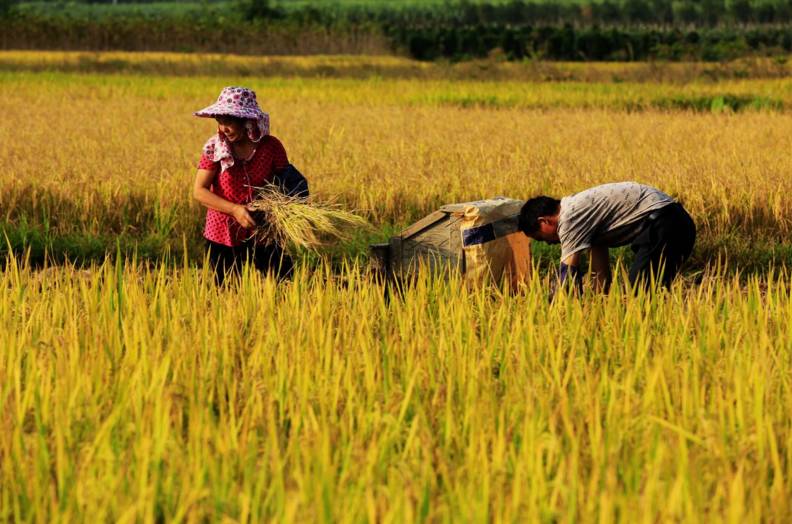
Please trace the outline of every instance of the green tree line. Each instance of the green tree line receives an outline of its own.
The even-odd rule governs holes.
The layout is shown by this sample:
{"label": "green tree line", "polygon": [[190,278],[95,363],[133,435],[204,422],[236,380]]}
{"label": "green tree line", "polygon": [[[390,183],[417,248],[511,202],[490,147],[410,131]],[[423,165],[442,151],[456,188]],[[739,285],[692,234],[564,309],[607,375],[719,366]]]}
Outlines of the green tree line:
{"label": "green tree line", "polygon": [[[297,41],[317,32],[353,42],[343,50],[354,51],[354,41],[370,49],[367,39],[384,39],[392,51],[428,61],[441,58],[456,60],[486,56],[496,50],[510,59],[541,58],[560,60],[610,60],[681,59],[719,60],[754,54],[783,54],[792,51],[792,0],[766,0],[758,3],[745,0],[629,0],[586,3],[530,2],[519,0],[498,4],[464,2],[394,8],[374,5],[361,7],[332,5],[286,8],[265,0],[236,0],[222,4],[168,4],[168,9],[146,10],[116,10],[101,6],[66,4],[9,4],[10,0],[0,0],[5,34],[0,39],[3,48],[37,48],[204,51],[251,53],[266,51],[248,43],[259,33],[295,34],[294,53],[316,48]],[[279,46],[277,53],[289,52],[288,46]]]}

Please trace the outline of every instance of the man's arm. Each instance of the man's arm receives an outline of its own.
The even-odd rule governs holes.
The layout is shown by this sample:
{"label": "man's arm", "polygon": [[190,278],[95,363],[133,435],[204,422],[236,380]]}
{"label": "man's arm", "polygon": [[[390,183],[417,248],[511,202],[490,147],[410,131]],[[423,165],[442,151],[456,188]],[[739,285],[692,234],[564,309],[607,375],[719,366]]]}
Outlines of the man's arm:
{"label": "man's arm", "polygon": [[611,274],[609,262],[609,252],[607,247],[603,246],[593,246],[590,251],[590,258],[591,268],[594,278],[594,290],[608,293],[611,282]]}
{"label": "man's arm", "polygon": [[572,279],[576,286],[582,277],[579,272],[580,258],[580,252],[576,252],[568,256],[560,262],[559,275],[560,284],[563,285],[566,281]]}

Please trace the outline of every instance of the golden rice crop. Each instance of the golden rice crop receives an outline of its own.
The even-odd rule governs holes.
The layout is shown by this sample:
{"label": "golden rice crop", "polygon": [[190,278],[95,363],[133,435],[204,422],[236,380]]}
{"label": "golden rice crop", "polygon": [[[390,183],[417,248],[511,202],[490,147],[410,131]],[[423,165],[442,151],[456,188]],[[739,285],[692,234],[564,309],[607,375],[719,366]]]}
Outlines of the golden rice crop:
{"label": "golden rice crop", "polygon": [[[197,255],[144,263],[124,256],[82,267],[32,267],[10,257],[0,273],[0,521],[270,521],[785,522],[792,519],[792,292],[789,268],[775,267],[792,257],[792,122],[789,78],[680,83],[532,82],[213,76],[192,77],[0,72],[0,164],[0,228],[9,241],[51,239],[48,249],[100,250],[126,239],[142,251],[149,245]],[[602,182],[632,179],[658,186],[681,199],[698,224],[699,240],[693,265],[667,294],[633,296],[617,281],[609,296],[561,297],[547,305],[548,273],[536,272],[516,296],[423,275],[397,296],[366,276],[365,266],[300,265],[293,280],[282,285],[246,272],[239,283],[218,289],[199,257],[203,211],[191,201],[190,188],[202,142],[214,131],[211,123],[189,115],[216,97],[221,86],[243,83],[255,89],[293,163],[308,176],[318,202],[335,195],[386,233],[445,203],[499,195],[522,198],[539,192],[562,195]],[[785,107],[714,113],[655,108],[654,100],[727,94],[763,96],[784,101]],[[123,56],[124,60],[179,62],[179,57]],[[185,72],[195,67],[194,57],[183,57]],[[296,60],[277,67],[315,67]],[[617,66],[607,65],[602,75],[617,75]]]}
{"label": "golden rice crop", "polygon": [[55,71],[89,73],[103,73],[118,72],[160,75],[262,77],[337,77],[366,78],[374,76],[393,79],[408,78],[444,80],[554,81],[627,82],[657,82],[688,83],[694,81],[736,78],[785,78],[792,72],[792,61],[778,57],[770,58],[752,57],[726,62],[695,63],[673,62],[618,62],[614,63],[590,62],[548,62],[544,61],[510,62],[496,59],[476,60],[453,63],[421,62],[391,55],[371,56],[333,54],[321,56],[252,56],[203,53],[141,52],[21,51],[0,51],[0,69],[7,71]]}
{"label": "golden rice crop", "polygon": [[3,520],[246,521],[632,521],[787,521],[790,517],[792,369],[792,297],[788,274],[742,280],[710,271],[697,288],[678,284],[668,295],[632,297],[617,285],[612,295],[545,302],[546,280],[533,277],[524,294],[510,295],[422,277],[397,300],[388,301],[382,289],[353,266],[338,274],[301,272],[286,286],[246,275],[239,287],[217,290],[207,270],[141,266],[131,263],[74,270],[58,267],[42,272],[12,265],[0,273],[0,348],[0,516]]}
{"label": "golden rice crop", "polygon": [[[700,225],[701,240],[713,242],[733,235],[736,228],[754,231],[754,238],[786,236],[792,223],[792,156],[792,118],[787,110],[716,114],[653,110],[621,111],[625,101],[689,93],[748,92],[788,98],[789,80],[764,80],[693,85],[441,82],[328,79],[248,79],[244,81],[257,91],[264,107],[272,113],[273,133],[283,140],[292,161],[308,176],[319,199],[338,194],[341,203],[360,212],[374,223],[406,224],[443,203],[499,195],[521,198],[540,192],[566,194],[600,182],[631,179],[656,185],[682,199]],[[0,204],[6,217],[60,234],[163,236],[176,246],[198,234],[203,214],[191,202],[189,187],[203,142],[214,130],[211,122],[190,118],[191,111],[214,99],[221,86],[239,82],[240,78],[184,78],[16,73],[0,75],[2,119],[0,123],[1,161],[12,168],[0,183]],[[489,96],[515,99],[517,107],[464,107],[446,102]]]}

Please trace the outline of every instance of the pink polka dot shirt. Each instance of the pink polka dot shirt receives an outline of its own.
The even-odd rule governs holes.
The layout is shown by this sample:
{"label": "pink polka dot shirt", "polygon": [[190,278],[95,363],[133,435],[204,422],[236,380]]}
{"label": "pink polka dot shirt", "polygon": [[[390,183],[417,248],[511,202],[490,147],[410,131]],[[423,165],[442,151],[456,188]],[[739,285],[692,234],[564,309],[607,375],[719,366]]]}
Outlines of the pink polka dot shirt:
{"label": "pink polka dot shirt", "polygon": [[[261,187],[272,180],[276,171],[287,167],[288,161],[286,151],[278,139],[270,135],[263,138],[258,144],[252,157],[246,161],[237,159],[232,166],[217,175],[210,189],[215,194],[229,201],[239,204],[248,204],[255,196],[255,187]],[[240,226],[232,216],[208,208],[203,236],[209,241],[232,247],[239,246],[243,241],[251,236],[253,232]],[[204,153],[198,163],[198,169],[217,171],[221,169],[219,162],[215,162]]]}

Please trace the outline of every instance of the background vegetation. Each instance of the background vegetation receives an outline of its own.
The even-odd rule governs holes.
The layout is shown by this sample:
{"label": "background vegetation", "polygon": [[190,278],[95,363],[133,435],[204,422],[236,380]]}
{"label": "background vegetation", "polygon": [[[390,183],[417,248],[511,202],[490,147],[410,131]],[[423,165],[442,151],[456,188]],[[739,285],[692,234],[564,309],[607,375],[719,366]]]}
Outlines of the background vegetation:
{"label": "background vegetation", "polygon": [[792,3],[788,0],[706,0],[634,0],[590,2],[419,2],[398,5],[382,2],[308,4],[296,2],[269,3],[263,0],[211,3],[90,4],[70,3],[27,3],[13,6],[6,0],[1,47],[7,49],[138,50],[229,52],[246,54],[397,53],[425,60],[442,59],[463,60],[498,53],[508,59],[542,58],[556,60],[726,60],[743,56],[788,54],[792,48]]}

